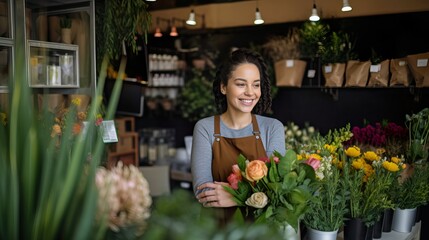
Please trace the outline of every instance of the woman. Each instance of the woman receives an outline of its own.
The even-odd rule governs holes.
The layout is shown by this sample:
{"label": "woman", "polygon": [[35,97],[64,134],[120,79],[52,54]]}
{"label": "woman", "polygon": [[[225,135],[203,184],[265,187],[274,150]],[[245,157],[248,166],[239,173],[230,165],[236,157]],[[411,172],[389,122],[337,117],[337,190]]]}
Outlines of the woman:
{"label": "woman", "polygon": [[240,49],[233,52],[228,60],[219,68],[213,83],[213,91],[217,109],[221,114],[199,120],[194,127],[191,160],[194,191],[199,202],[205,207],[224,208],[216,211],[222,223],[226,223],[236,209],[236,204],[229,193],[223,189],[223,185],[228,185],[227,178],[232,171],[232,167],[240,153],[250,160],[269,157],[275,150],[284,155],[285,146],[284,126],[279,120],[258,115],[267,111],[271,106],[270,83],[265,62],[259,54],[245,49]]}

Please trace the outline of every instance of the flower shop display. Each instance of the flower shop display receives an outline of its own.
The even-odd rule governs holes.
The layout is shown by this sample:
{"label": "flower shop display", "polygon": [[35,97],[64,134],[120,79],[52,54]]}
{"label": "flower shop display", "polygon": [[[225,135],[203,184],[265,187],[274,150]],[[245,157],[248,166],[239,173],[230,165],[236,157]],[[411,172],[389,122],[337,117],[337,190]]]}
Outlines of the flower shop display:
{"label": "flower shop display", "polygon": [[128,165],[124,166],[120,161],[117,165],[109,170],[101,166],[97,171],[95,181],[99,193],[98,202],[98,217],[102,219],[106,218],[109,228],[107,234],[107,238],[115,239],[120,236],[126,239],[132,239],[142,235],[147,224],[147,220],[150,216],[150,208],[152,204],[152,199],[150,195],[150,191],[148,182],[138,168],[133,165]]}
{"label": "flower shop display", "polygon": [[[294,235],[292,239],[298,239],[299,230],[299,223],[308,209],[308,202],[313,193],[313,189],[312,184],[315,180],[315,175],[312,167],[297,160],[297,154],[292,150],[288,150],[284,156],[276,152],[269,159],[248,161],[244,156],[240,155],[229,179],[231,187],[225,187],[226,190],[232,194],[238,206],[243,206],[247,208],[248,214],[254,217],[256,223],[266,223],[277,226],[282,229],[286,230],[285,236],[291,237],[288,233]],[[292,232],[286,229],[292,229]]]}

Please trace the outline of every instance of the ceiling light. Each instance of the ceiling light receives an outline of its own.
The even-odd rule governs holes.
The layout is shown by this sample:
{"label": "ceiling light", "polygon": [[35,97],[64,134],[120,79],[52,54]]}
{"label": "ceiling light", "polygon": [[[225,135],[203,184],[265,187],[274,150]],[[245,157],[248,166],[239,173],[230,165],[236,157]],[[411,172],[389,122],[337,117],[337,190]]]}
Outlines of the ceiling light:
{"label": "ceiling light", "polygon": [[171,29],[170,36],[174,37],[178,36],[178,34],[176,26],[172,26]]}
{"label": "ceiling light", "polygon": [[352,9],[352,7],[350,5],[348,0],[343,0],[343,6],[341,10],[344,12],[351,11]]}
{"label": "ceiling light", "polygon": [[187,21],[186,20],[186,24],[191,25],[196,25],[195,17],[195,13],[193,9],[192,9],[189,15],[189,17]]}
{"label": "ceiling light", "polygon": [[261,16],[261,14],[258,7],[256,8],[255,17],[254,24],[263,24],[264,22],[264,21]]}
{"label": "ceiling light", "polygon": [[320,19],[319,15],[318,17],[317,8],[314,0],[312,11],[311,17],[310,15],[309,20],[312,21],[319,21]]}
{"label": "ceiling light", "polygon": [[161,32],[160,28],[161,27],[157,26],[155,32],[154,37],[162,37],[163,35]]}

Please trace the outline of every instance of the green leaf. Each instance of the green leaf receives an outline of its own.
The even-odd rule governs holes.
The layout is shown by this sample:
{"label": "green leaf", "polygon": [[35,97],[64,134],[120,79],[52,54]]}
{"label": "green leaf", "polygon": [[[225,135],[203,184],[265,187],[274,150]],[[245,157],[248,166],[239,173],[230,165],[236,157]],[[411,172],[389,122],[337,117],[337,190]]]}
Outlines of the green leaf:
{"label": "green leaf", "polygon": [[245,156],[241,154],[240,153],[237,159],[237,163],[240,169],[240,170],[244,172],[246,168],[246,160],[247,160]]}
{"label": "green leaf", "polygon": [[297,186],[297,181],[298,177],[296,173],[294,172],[289,172],[284,178],[283,180],[282,189],[285,190],[289,191],[293,189]]}

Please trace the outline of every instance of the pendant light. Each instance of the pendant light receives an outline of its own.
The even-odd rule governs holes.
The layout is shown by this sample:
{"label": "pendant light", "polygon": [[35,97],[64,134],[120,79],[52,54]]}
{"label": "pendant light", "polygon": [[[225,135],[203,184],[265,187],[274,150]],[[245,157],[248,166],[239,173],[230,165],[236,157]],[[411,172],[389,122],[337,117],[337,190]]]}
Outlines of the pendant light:
{"label": "pendant light", "polygon": [[259,10],[258,3],[258,1],[256,1],[256,8],[255,17],[254,24],[259,25],[259,24],[263,24],[264,22],[264,21],[261,16],[261,14]]}
{"label": "pendant light", "polygon": [[178,34],[176,26],[172,25],[174,26],[171,27],[170,36],[174,37],[178,36]]}
{"label": "pendant light", "polygon": [[196,25],[195,17],[195,13],[193,9],[192,9],[189,15],[189,17],[187,21],[186,20],[186,24],[191,25]]}
{"label": "pendant light", "polygon": [[343,6],[341,10],[344,12],[347,12],[352,10],[352,9],[351,5],[350,5],[348,0],[343,0]]}
{"label": "pendant light", "polygon": [[310,17],[309,18],[310,21],[318,21],[320,20],[320,16],[319,18],[316,5],[315,0],[313,2],[313,4],[312,13]]}

